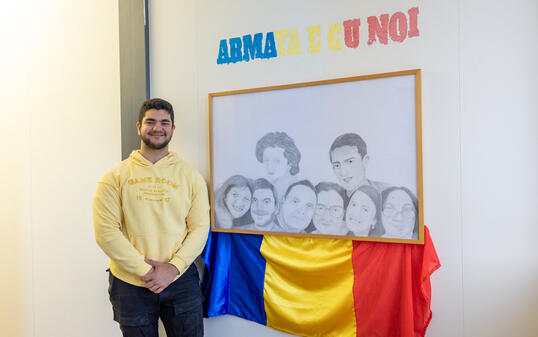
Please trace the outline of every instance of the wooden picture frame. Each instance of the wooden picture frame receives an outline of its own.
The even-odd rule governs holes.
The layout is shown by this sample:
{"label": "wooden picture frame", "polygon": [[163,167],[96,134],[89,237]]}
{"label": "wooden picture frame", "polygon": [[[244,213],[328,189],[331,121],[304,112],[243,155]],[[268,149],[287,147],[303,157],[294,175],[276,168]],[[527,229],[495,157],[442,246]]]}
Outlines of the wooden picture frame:
{"label": "wooden picture frame", "polygon": [[416,69],[403,71],[250,89],[209,93],[211,183],[210,188],[212,231],[223,232],[280,235],[423,244],[424,236],[423,209],[421,112],[421,70]]}

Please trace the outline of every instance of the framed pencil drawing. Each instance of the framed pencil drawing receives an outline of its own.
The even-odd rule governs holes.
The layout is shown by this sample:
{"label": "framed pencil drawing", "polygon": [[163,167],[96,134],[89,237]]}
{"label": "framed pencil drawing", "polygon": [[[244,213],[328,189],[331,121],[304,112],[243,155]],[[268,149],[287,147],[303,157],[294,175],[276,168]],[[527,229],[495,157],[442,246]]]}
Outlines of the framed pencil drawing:
{"label": "framed pencil drawing", "polygon": [[396,72],[209,94],[211,173],[211,222],[213,231],[314,237],[422,244],[424,236],[423,217],[421,129],[421,70],[407,70]]}

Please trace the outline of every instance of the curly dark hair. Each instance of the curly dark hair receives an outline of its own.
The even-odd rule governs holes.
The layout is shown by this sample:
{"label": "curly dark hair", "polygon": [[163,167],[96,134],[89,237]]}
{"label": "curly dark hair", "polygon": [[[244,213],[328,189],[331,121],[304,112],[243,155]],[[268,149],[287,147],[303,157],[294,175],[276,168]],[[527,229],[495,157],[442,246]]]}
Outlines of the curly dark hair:
{"label": "curly dark hair", "polygon": [[170,115],[172,125],[174,125],[174,113],[172,105],[167,101],[163,99],[159,98],[153,98],[144,102],[143,103],[139,111],[139,118],[138,120],[141,125],[144,117],[145,117],[146,111],[153,109],[158,110],[166,110]]}
{"label": "curly dark hair", "polygon": [[299,171],[299,163],[301,159],[301,155],[299,150],[295,144],[293,139],[284,132],[270,132],[264,136],[257,142],[255,151],[257,160],[261,163],[263,163],[263,153],[266,148],[271,147],[279,147],[284,149],[284,156],[287,160],[290,167],[290,175],[296,175]]}

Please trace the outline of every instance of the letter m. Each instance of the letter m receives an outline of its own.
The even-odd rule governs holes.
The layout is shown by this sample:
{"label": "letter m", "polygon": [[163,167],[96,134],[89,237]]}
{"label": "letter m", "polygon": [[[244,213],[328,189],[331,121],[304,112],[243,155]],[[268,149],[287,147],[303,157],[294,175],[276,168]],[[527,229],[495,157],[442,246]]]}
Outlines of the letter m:
{"label": "letter m", "polygon": [[244,52],[243,57],[243,61],[247,61],[247,62],[251,59],[262,58],[262,45],[263,33],[258,33],[254,35],[254,42],[252,39],[252,35],[243,35],[243,50]]}

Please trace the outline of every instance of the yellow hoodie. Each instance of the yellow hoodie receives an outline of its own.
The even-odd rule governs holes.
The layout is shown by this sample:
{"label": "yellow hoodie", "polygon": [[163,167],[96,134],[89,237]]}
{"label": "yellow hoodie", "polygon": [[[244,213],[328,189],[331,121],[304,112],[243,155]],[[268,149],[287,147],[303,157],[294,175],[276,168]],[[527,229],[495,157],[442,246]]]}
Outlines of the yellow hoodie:
{"label": "yellow hoodie", "polygon": [[102,249],[110,258],[110,269],[113,275],[128,283],[139,286],[145,285],[139,278],[150,270],[151,266],[144,262],[144,258],[170,263],[177,267],[180,276],[201,252],[206,242],[209,229],[209,206],[206,182],[199,173],[174,153],[170,153],[154,164],[143,157],[139,151],[133,151],[129,158],[119,163],[107,171],[100,180],[93,201],[93,216],[96,241]]}

